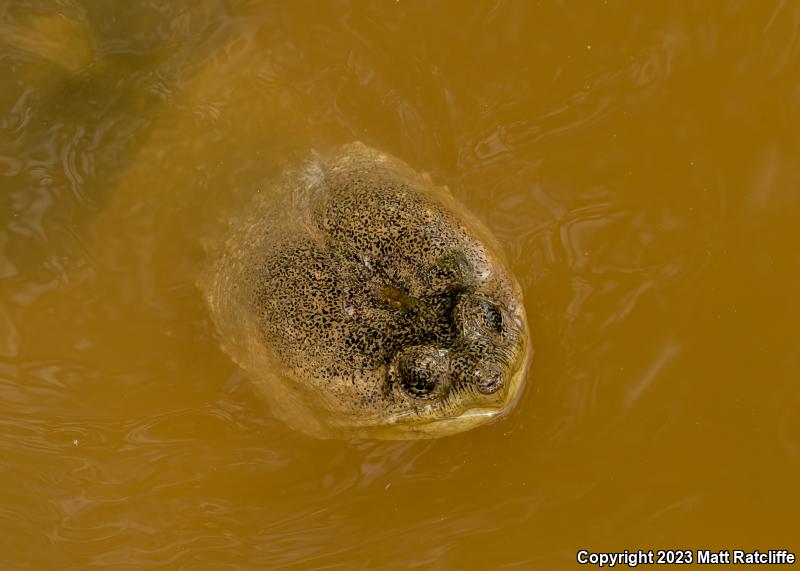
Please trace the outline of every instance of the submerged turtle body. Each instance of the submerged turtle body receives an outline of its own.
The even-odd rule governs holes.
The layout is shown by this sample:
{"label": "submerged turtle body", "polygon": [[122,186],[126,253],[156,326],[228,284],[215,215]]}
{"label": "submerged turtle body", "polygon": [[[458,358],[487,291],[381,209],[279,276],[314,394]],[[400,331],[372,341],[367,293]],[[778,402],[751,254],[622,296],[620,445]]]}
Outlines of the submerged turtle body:
{"label": "submerged turtle body", "polygon": [[519,287],[506,268],[489,233],[444,190],[397,159],[354,142],[325,160],[316,159],[272,190],[256,197],[248,214],[231,222],[229,236],[216,247],[201,284],[225,348],[262,388],[275,414],[294,428],[321,437],[411,438],[440,436],[471,428],[509,411],[521,391],[529,357],[528,330]]}

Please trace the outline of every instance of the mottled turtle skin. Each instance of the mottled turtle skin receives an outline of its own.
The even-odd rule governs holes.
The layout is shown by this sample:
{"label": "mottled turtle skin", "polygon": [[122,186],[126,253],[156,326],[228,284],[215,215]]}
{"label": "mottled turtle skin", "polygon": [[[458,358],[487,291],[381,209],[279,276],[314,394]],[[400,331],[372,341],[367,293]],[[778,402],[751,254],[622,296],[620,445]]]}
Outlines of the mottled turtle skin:
{"label": "mottled turtle skin", "polygon": [[395,158],[358,143],[348,144],[326,159],[317,158],[258,196],[245,216],[232,220],[228,237],[217,246],[201,283],[224,347],[261,387],[275,414],[296,429],[318,437],[370,437],[398,439],[442,436],[480,425],[507,412],[519,396],[530,356],[528,329],[519,286],[509,272],[490,233],[443,189]]}

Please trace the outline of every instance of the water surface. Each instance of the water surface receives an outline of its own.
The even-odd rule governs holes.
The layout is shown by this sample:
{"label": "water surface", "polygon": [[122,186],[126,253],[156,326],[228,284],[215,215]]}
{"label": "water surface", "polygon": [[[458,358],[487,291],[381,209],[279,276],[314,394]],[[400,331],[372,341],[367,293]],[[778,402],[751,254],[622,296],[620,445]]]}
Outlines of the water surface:
{"label": "water surface", "polygon": [[[800,254],[800,6],[787,2],[288,2],[202,0],[197,2],[12,1],[0,6],[0,446],[0,563],[8,569],[139,569],[163,565],[191,569],[570,569],[578,549],[797,549],[800,376]],[[391,152],[447,186],[497,234],[523,287],[536,355],[526,389],[513,415],[494,425],[440,440],[416,442],[318,441],[283,426],[219,347],[194,279],[219,222],[300,155],[354,140]]]}

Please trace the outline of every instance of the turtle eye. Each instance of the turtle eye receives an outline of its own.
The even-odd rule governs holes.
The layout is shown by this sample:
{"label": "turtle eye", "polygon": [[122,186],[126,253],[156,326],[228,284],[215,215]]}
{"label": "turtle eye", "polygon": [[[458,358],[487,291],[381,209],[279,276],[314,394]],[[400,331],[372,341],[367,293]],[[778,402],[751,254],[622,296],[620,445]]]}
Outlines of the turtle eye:
{"label": "turtle eye", "polygon": [[428,347],[413,347],[403,351],[398,363],[399,385],[406,394],[414,399],[423,400],[431,400],[439,398],[444,395],[449,384],[447,357],[447,350]]}
{"label": "turtle eye", "polygon": [[454,377],[456,381],[473,386],[480,394],[491,395],[497,392],[504,386],[505,380],[504,370],[500,363],[494,361],[492,357],[474,348],[468,348],[455,358],[453,364]]}
{"label": "turtle eye", "polygon": [[453,316],[455,323],[464,337],[474,337],[478,335],[489,333],[493,335],[501,335],[504,330],[504,322],[503,313],[499,306],[484,296],[472,294],[463,297],[456,305]]}
{"label": "turtle eye", "polygon": [[431,371],[425,368],[412,365],[401,370],[400,384],[404,391],[414,398],[423,399],[428,399],[433,398],[437,385],[437,381]]}
{"label": "turtle eye", "polygon": [[503,386],[504,380],[502,369],[497,366],[487,366],[477,373],[477,376],[475,384],[479,392],[488,395],[495,393]]}
{"label": "turtle eye", "polygon": [[501,333],[503,329],[503,317],[502,312],[498,306],[483,299],[481,305],[484,323],[488,329],[496,333]]}

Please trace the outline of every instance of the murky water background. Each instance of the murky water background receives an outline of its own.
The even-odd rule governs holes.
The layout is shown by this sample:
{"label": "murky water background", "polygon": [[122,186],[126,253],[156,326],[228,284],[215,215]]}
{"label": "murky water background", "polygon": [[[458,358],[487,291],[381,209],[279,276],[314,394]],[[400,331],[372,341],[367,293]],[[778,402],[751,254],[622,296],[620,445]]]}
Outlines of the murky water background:
{"label": "murky water background", "polygon": [[[570,569],[577,550],[685,548],[797,550],[800,375],[800,160],[800,6],[792,2],[328,2],[87,2],[66,1],[0,3],[0,566],[7,569],[172,568],[203,569]],[[440,440],[416,442],[313,441],[281,425],[219,348],[193,279],[203,256],[201,237],[213,239],[216,223],[299,155],[356,139],[395,154],[444,183],[497,233],[524,288],[536,354],[526,390],[514,414],[496,425]]]}

